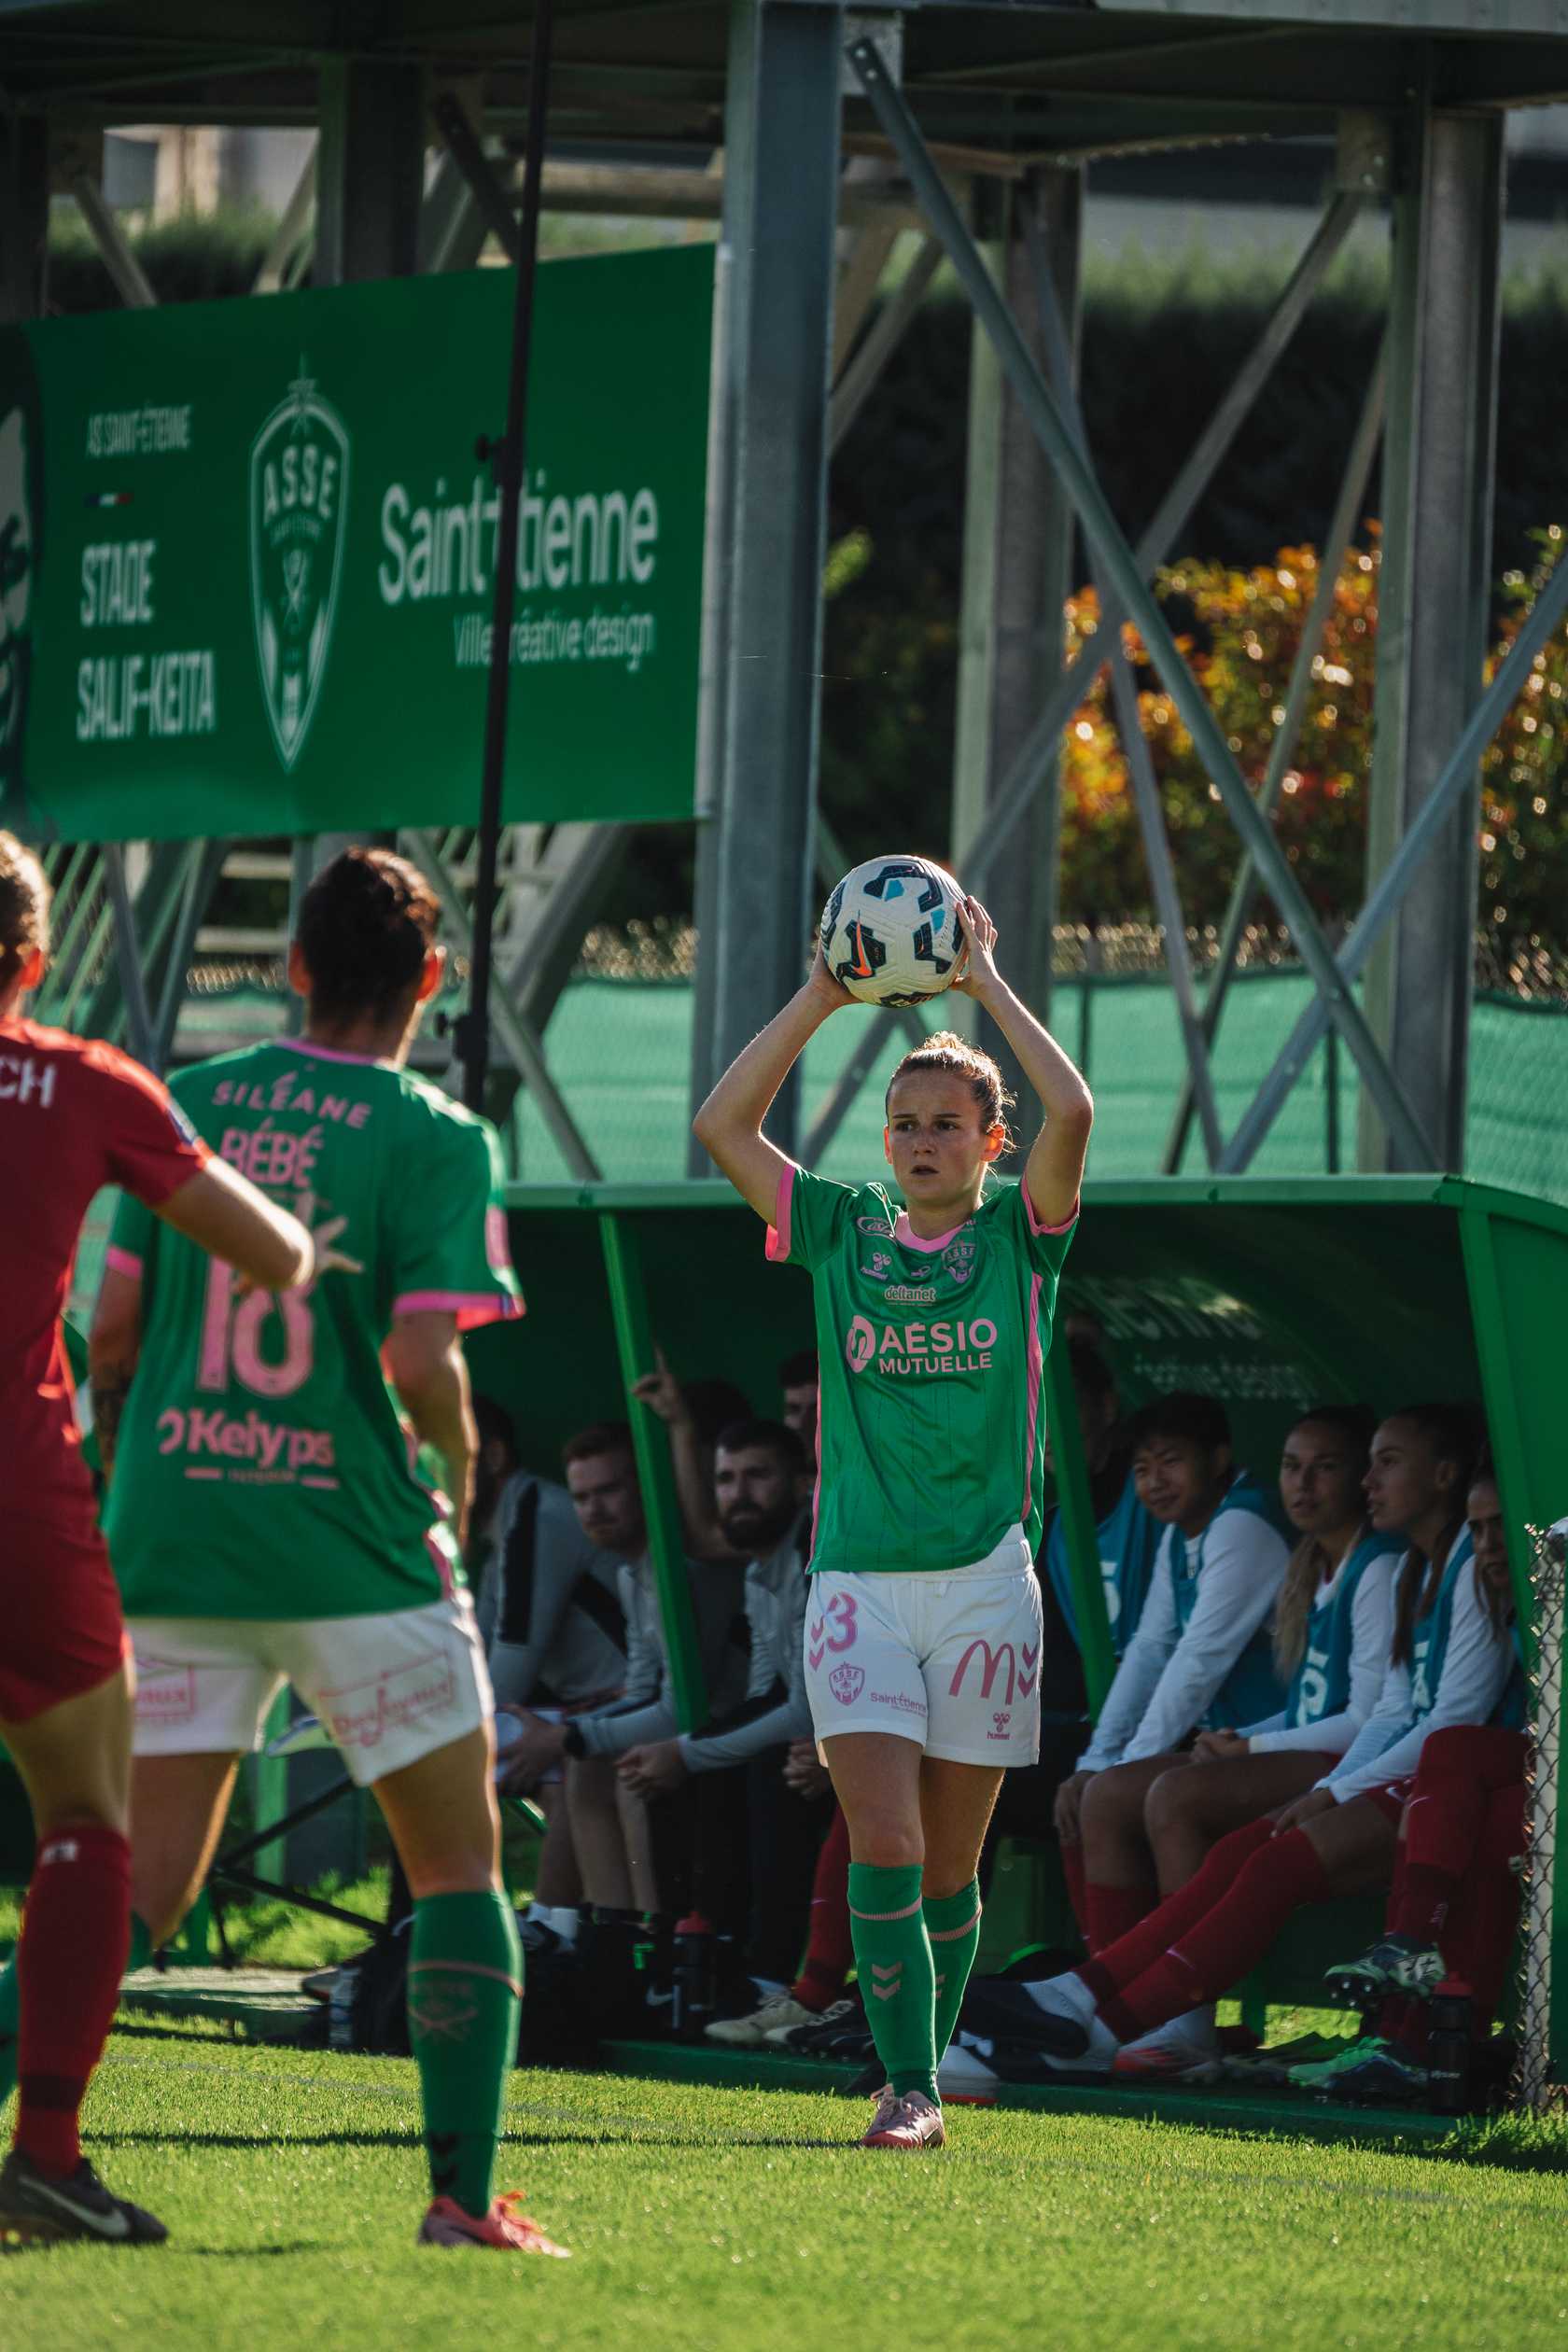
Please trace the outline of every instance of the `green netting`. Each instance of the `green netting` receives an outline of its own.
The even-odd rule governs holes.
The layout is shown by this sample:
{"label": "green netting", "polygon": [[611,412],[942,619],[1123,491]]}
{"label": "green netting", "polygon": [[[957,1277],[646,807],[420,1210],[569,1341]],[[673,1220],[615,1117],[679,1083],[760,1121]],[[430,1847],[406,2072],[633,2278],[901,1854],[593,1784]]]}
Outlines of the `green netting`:
{"label": "green netting", "polygon": [[[608,1179],[638,1182],[674,1179],[684,1173],[692,992],[680,983],[637,984],[582,980],[566,989],[545,1038],[551,1067]],[[1099,1105],[1093,1165],[1100,1175],[1155,1173],[1159,1169],[1183,1061],[1169,990],[1161,981],[1101,980],[1089,987],[1071,980],[1057,989],[1054,1020],[1068,1049],[1084,1056]],[[1218,1088],[1222,1127],[1233,1127],[1308,996],[1310,984],[1294,974],[1267,973],[1235,984],[1222,1032]],[[1325,1053],[1318,1053],[1256,1162],[1259,1173],[1317,1172],[1326,1168]],[[881,1158],[882,1092],[903,1048],[901,1032],[889,1021],[887,1043],[875,1071],[819,1164],[828,1175],[861,1176]],[[804,1106],[808,1126],[862,1033],[858,1016],[845,1013],[819,1032],[805,1056]],[[518,1122],[521,1178],[526,1182],[562,1182],[570,1175],[533,1107],[525,1101]],[[1339,1099],[1344,1152],[1353,1160],[1356,1086],[1340,1056]],[[1187,1168],[1202,1164],[1195,1147],[1188,1147]]]}
{"label": "green netting", "polygon": [[[566,988],[545,1033],[549,1064],[609,1181],[673,1181],[684,1175],[693,997],[686,982],[582,979]],[[1550,1198],[1568,1199],[1568,1006],[1489,992],[1477,996],[1473,1017],[1467,1174]],[[1154,1175],[1161,1165],[1183,1063],[1173,1004],[1164,979],[1105,974],[1058,979],[1052,1019],[1062,1041],[1087,1071],[1099,1107],[1092,1164],[1098,1176]],[[1238,976],[1227,1001],[1215,1058],[1221,1129],[1233,1131],[1311,991],[1300,973],[1269,968]],[[1290,1175],[1354,1169],[1359,1087],[1352,1061],[1337,1050],[1337,1137],[1330,1131],[1327,1049],[1320,1047],[1253,1165],[1257,1174]],[[249,987],[191,998],[181,1014],[181,1061],[279,1029],[287,1000],[276,992]],[[877,1066],[820,1163],[827,1174],[862,1177],[881,1156],[881,1097],[903,1043],[891,1021]],[[845,1013],[821,1030],[805,1056],[804,1104],[808,1127],[862,1033],[859,1015]],[[532,1183],[568,1181],[570,1173],[526,1096],[515,1119],[520,1178]],[[1195,1126],[1183,1166],[1189,1174],[1204,1168]],[[447,1050],[432,1042],[420,1062],[436,1075]]]}

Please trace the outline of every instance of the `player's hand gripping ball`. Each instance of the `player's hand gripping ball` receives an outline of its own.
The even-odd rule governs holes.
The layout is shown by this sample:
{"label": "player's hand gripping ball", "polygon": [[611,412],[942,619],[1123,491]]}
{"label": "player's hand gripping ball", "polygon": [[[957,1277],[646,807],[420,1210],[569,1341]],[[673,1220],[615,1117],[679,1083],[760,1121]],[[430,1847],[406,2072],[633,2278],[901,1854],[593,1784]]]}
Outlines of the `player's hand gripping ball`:
{"label": "player's hand gripping ball", "polygon": [[852,870],[833,889],[823,911],[819,937],[827,972],[852,996],[864,1002],[893,1007],[919,1002],[949,987],[961,966],[964,945],[959,915],[962,894],[952,874],[931,861],[912,855],[872,858]]}

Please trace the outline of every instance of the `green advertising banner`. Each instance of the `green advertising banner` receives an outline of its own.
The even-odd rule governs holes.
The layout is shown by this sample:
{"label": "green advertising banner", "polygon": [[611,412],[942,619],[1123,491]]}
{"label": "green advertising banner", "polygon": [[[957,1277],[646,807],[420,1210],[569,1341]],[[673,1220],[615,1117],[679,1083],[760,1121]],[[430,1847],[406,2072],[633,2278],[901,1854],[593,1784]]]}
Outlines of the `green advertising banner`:
{"label": "green advertising banner", "polygon": [[[504,424],[513,281],[509,270],[56,321],[0,331],[0,821],[42,839],[175,838],[462,823],[477,816],[499,498],[475,441]],[[538,276],[504,813],[511,819],[660,819],[690,815],[693,803],[712,287],[710,246],[550,262]]]}

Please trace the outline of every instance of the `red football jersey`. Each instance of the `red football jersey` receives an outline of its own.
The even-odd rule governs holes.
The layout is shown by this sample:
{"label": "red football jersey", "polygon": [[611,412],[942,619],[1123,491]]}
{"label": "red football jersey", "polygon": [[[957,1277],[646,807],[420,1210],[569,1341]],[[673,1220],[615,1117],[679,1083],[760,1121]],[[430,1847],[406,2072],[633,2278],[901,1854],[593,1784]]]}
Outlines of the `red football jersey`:
{"label": "red football jersey", "polygon": [[210,1155],[161,1082],[119,1049],[21,1020],[0,1020],[0,1504],[7,1509],[45,1516],[91,1499],[91,1481],[83,1463],[61,1325],[82,1216],[104,1184],[119,1184],[156,1209],[199,1170]]}

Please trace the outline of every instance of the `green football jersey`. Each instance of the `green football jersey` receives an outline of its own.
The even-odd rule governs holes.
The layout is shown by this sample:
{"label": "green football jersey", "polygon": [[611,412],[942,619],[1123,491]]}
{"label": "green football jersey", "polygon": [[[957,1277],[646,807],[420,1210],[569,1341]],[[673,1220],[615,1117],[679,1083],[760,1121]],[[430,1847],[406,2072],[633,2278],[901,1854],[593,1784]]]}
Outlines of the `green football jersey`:
{"label": "green football jersey", "polygon": [[1042,1228],[1022,1185],[990,1189],[972,1217],[945,1236],[923,1241],[880,1183],[851,1188],[793,1168],[782,1182],[767,1254],[809,1269],[813,1275],[819,1364],[819,1467],[812,1573],[935,1573],[979,1561],[1019,1522],[1036,1550],[1043,1522],[1044,1425],[1041,1389],[1059,1276],[1073,1227]]}
{"label": "green football jersey", "polygon": [[298,1619],[383,1613],[427,1605],[462,1578],[457,1546],[436,1491],[416,1475],[414,1440],[382,1371],[381,1348],[399,1312],[450,1309],[464,1328],[523,1312],[510,1257],[495,1131],[434,1085],[388,1064],[280,1041],[205,1062],[176,1076],[171,1090],[210,1147],[364,1270],[327,1272],[305,1292],[237,1295],[233,1273],[127,1197],[117,1213],[108,1263],[143,1275],[142,1349],[119,1431],[105,1527],[128,1616]]}

